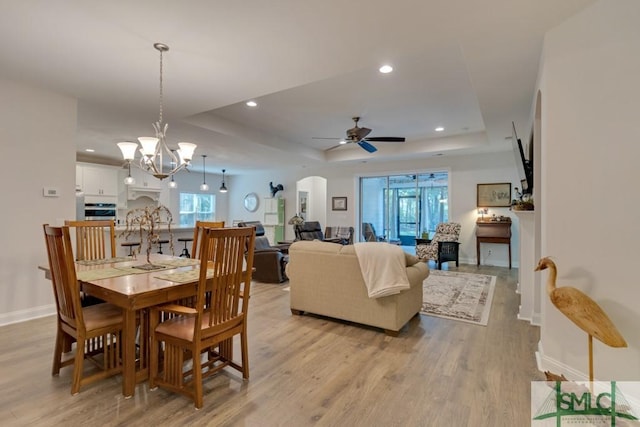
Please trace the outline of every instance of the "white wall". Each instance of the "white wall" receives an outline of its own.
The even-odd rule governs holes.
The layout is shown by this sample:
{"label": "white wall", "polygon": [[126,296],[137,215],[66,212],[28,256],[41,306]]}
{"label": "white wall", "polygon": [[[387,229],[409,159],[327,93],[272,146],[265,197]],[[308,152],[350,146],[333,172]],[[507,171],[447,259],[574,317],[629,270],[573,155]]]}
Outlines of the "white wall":
{"label": "white wall", "polygon": [[[640,3],[636,0],[601,0],[547,34],[539,80],[542,95],[541,152],[541,188],[536,193],[541,209],[542,255],[552,255],[559,268],[558,285],[578,287],[603,307],[630,345],[628,349],[612,349],[594,339],[594,368],[596,380],[640,380],[640,331],[638,327],[640,292],[635,268],[638,261],[640,232],[636,186],[640,183],[640,128],[639,124],[640,106]],[[541,360],[544,368],[576,377],[586,377],[588,370],[587,335],[562,315],[544,294],[541,336]]]}
{"label": "white wall", "polygon": [[[469,156],[445,156],[418,160],[329,165],[319,168],[283,168],[271,173],[258,173],[235,177],[234,186],[229,191],[229,218],[240,218],[246,220],[263,220],[264,212],[262,204],[255,213],[246,212],[243,208],[242,200],[247,193],[255,192],[264,197],[269,197],[268,186],[269,180],[284,184],[284,191],[281,197],[285,198],[285,219],[292,217],[296,211],[296,181],[302,178],[315,175],[327,178],[327,222],[321,226],[333,225],[357,226],[357,210],[355,204],[355,196],[357,188],[357,176],[361,174],[376,173],[391,174],[410,171],[426,171],[430,168],[439,170],[449,168],[452,178],[451,183],[450,220],[462,222],[460,257],[462,262],[476,263],[475,234],[475,222],[478,216],[476,206],[476,185],[480,183],[503,182],[519,182],[512,151]],[[483,265],[508,266],[508,249],[506,245],[488,245],[484,244],[482,250]],[[514,222],[512,228],[512,262],[516,268],[518,264],[518,219],[506,208],[489,209],[491,214],[510,216]],[[331,198],[335,196],[344,196],[348,198],[347,211],[331,211]],[[293,226],[285,225],[285,238],[294,239]],[[492,254],[487,256],[488,249],[492,249]]]}
{"label": "white wall", "polygon": [[[42,228],[43,223],[60,224],[63,219],[75,218],[75,139],[77,101],[70,98],[10,81],[0,79],[0,142],[4,161],[0,170],[0,181],[3,186],[3,204],[0,214],[3,243],[0,247],[0,325],[22,320],[26,318],[56,313],[51,284],[37,267],[48,262]],[[60,192],[60,197],[43,197],[43,187],[56,187]]]}

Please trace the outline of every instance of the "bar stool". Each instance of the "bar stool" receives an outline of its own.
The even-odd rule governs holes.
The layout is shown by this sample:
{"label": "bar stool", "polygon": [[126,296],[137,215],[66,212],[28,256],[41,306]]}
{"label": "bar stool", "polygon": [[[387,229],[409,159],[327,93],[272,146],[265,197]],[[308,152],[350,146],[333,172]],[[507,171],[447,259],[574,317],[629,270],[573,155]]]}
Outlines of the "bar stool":
{"label": "bar stool", "polygon": [[129,248],[129,252],[128,256],[131,257],[133,257],[134,256],[133,247],[140,246],[140,243],[138,242],[124,242],[120,244],[123,247],[127,247]]}
{"label": "bar stool", "polygon": [[167,239],[160,239],[162,240],[158,240],[158,254],[163,254],[162,249],[162,244],[168,244],[169,242],[169,240]]}
{"label": "bar stool", "polygon": [[191,258],[187,246],[187,242],[192,242],[194,238],[190,237],[186,237],[188,238],[178,238],[177,240],[180,242],[184,242],[184,248],[179,256],[182,257]]}

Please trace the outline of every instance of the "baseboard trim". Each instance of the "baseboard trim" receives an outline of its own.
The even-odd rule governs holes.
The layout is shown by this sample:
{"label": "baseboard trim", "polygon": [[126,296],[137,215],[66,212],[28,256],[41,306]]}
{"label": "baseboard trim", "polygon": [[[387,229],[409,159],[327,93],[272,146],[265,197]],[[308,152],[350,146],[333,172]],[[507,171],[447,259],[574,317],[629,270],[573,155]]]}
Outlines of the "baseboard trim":
{"label": "baseboard trim", "polygon": [[56,314],[56,308],[54,304],[51,304],[42,306],[0,314],[0,326],[4,326],[48,316]]}
{"label": "baseboard trim", "polygon": [[589,381],[589,375],[561,362],[544,354],[543,346],[541,340],[538,343],[538,349],[535,354],[538,370],[542,372],[547,371],[553,372],[553,373],[558,375],[563,374],[568,379],[574,381]]}

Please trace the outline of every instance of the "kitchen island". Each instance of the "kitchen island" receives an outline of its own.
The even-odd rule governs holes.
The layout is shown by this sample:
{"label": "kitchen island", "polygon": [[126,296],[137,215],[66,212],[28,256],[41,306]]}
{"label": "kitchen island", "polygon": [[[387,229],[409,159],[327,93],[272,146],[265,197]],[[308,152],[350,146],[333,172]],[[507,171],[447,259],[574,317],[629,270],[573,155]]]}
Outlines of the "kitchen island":
{"label": "kitchen island", "polygon": [[[166,224],[161,224],[158,229],[161,240],[169,240],[169,243],[163,243],[162,250],[163,254],[179,256],[184,247],[184,242],[178,242],[178,238],[189,238],[193,237],[194,230],[194,226],[171,226],[171,234]],[[147,233],[144,229],[140,234],[140,230],[135,228],[127,235],[126,232],[126,226],[122,225],[115,226],[116,248],[116,252],[117,256],[129,256],[129,247],[123,247],[121,243],[130,242],[140,242],[142,237],[142,245],[139,249],[141,254],[146,253],[147,247]],[[154,244],[150,253],[158,253],[158,245]],[[191,252],[190,244],[188,243],[188,250]],[[173,244],[173,251],[171,251],[171,241]]]}

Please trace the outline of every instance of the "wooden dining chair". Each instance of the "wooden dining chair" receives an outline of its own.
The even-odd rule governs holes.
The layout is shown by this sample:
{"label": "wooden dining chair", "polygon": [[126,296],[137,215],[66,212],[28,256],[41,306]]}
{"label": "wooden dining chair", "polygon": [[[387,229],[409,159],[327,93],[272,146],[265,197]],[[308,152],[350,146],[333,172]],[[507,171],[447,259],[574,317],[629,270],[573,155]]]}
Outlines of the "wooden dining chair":
{"label": "wooden dining chair", "polygon": [[198,257],[199,251],[198,253],[198,249],[199,236],[204,228],[225,228],[225,221],[196,221],[193,238],[192,249],[191,253],[193,257]]}
{"label": "wooden dining chair", "polygon": [[[73,365],[71,395],[79,393],[80,387],[122,372],[121,355],[121,341],[123,325],[123,315],[121,309],[111,304],[104,303],[85,307],[81,307],[79,284],[76,276],[73,251],[68,226],[58,227],[51,227],[46,224],[43,226],[57,312],[57,330],[52,371],[52,375],[58,375],[61,367]],[[90,360],[101,370],[97,372],[84,376],[84,360]],[[65,357],[64,351],[71,349],[75,340],[75,352],[72,357]]]}
{"label": "wooden dining chair", "polygon": [[[75,229],[76,241],[76,254],[77,260],[92,260],[110,258],[116,258],[115,233],[115,221],[111,220],[94,220],[74,221],[66,220],[64,224]],[[107,251],[107,241],[109,241],[110,247],[110,252]]]}
{"label": "wooden dining chair", "polygon": [[[194,307],[170,304],[152,308],[150,312],[150,390],[159,386],[192,398],[197,409],[203,407],[203,379],[214,374],[229,365],[241,372],[244,379],[249,379],[249,369],[247,331],[247,316],[253,260],[253,250],[248,253],[246,259],[246,268],[243,268],[246,247],[254,248],[255,232],[253,228],[204,228],[201,235],[200,264],[196,303]],[[231,352],[233,336],[240,335],[241,353],[241,362],[234,361]],[[161,322],[162,315],[168,311],[176,316]],[[208,271],[213,277],[207,276]]]}

